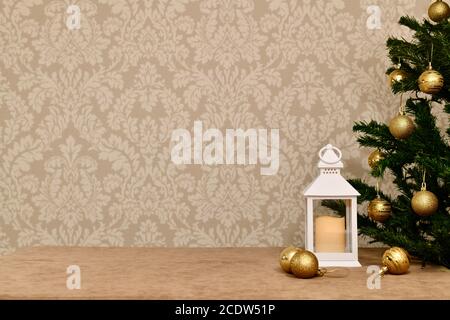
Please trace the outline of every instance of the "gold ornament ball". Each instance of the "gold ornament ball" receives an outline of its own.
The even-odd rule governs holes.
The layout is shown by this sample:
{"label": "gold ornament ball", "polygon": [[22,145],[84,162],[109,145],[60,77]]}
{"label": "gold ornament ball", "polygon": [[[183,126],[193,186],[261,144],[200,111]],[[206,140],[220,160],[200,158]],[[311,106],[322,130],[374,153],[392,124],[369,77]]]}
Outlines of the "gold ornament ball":
{"label": "gold ornament ball", "polygon": [[291,273],[291,269],[290,266],[291,260],[294,255],[301,250],[301,249],[291,246],[290,246],[286,248],[280,253],[280,257],[279,259],[280,265],[283,270],[288,273]]}
{"label": "gold ornament ball", "polygon": [[389,84],[391,87],[394,83],[403,81],[404,80],[408,77],[408,73],[406,71],[399,69],[394,69],[389,75]]}
{"label": "gold ornament ball", "polygon": [[419,88],[423,93],[431,94],[435,94],[439,92],[442,88],[444,85],[444,79],[442,75],[437,71],[432,69],[431,66],[426,71],[421,74],[418,80]]}
{"label": "gold ornament ball", "polygon": [[412,208],[415,213],[420,216],[425,217],[432,215],[438,210],[438,206],[439,204],[438,199],[435,194],[429,191],[423,190],[416,193],[413,197],[411,203]]}
{"label": "gold ornament ball", "polygon": [[391,208],[391,204],[387,201],[383,199],[380,198],[376,198],[369,203],[368,210],[368,214],[371,219],[378,222],[383,222],[387,220],[391,215],[392,210]]}
{"label": "gold ornament ball", "polygon": [[438,0],[434,2],[434,3],[430,5],[428,10],[428,14],[431,20],[435,22],[440,22],[449,18],[450,16],[450,9],[449,5],[445,2],[440,0]]}
{"label": "gold ornament ball", "polygon": [[411,119],[411,118],[405,115],[399,114],[390,121],[389,126],[389,130],[390,132],[395,138],[400,139],[406,139],[411,136],[415,128],[414,122]]}
{"label": "gold ornament ball", "polygon": [[384,252],[382,259],[382,263],[383,267],[382,269],[382,273],[388,272],[395,275],[399,275],[407,273],[409,269],[410,264],[410,260],[409,255],[405,249],[398,247],[392,247]]}
{"label": "gold ornament ball", "polygon": [[369,155],[368,160],[369,167],[373,169],[378,165],[379,161],[384,159],[385,157],[385,155],[379,150],[375,150]]}
{"label": "gold ornament ball", "polygon": [[306,250],[297,252],[292,258],[291,261],[291,266],[290,264],[291,271],[296,277],[304,279],[311,278],[317,276],[319,271],[319,266],[317,257],[311,252]]}

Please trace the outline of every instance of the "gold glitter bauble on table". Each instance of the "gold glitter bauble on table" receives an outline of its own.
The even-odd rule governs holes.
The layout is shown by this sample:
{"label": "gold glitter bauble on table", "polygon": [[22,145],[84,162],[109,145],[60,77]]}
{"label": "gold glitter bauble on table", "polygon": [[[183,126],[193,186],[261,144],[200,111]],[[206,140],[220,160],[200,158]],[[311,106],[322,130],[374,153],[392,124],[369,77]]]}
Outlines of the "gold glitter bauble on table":
{"label": "gold glitter bauble on table", "polygon": [[389,126],[389,130],[390,132],[395,138],[400,139],[406,139],[411,136],[411,135],[414,131],[415,127],[414,123],[412,119],[406,115],[400,113],[390,121]]}
{"label": "gold glitter bauble on table", "polygon": [[296,277],[305,279],[314,277],[319,275],[319,265],[317,257],[311,252],[306,250],[297,252],[292,258],[291,261],[291,266],[290,264],[291,271]]}
{"label": "gold glitter bauble on table", "polygon": [[290,263],[293,256],[302,249],[297,248],[293,246],[288,246],[290,247],[285,248],[280,254],[279,262],[281,267],[285,272],[290,273],[291,273]]}
{"label": "gold glitter bauble on table", "polygon": [[371,219],[378,222],[383,222],[387,220],[391,215],[392,211],[391,204],[387,201],[378,197],[377,198],[373,200],[369,203],[368,210],[368,214]]}
{"label": "gold glitter bauble on table", "polygon": [[393,84],[397,82],[401,82],[407,78],[408,77],[408,73],[406,71],[399,69],[395,69],[390,73],[388,78],[389,84],[392,87]]}
{"label": "gold glitter bauble on table", "polygon": [[437,0],[429,6],[428,13],[428,15],[432,21],[436,22],[440,22],[449,18],[450,16],[450,9],[449,5],[445,2],[441,0]]}
{"label": "gold glitter bauble on table", "polygon": [[381,151],[377,149],[370,154],[368,158],[368,163],[370,167],[371,168],[373,169],[378,165],[379,161],[384,159],[385,157],[385,156]]}
{"label": "gold glitter bauble on table", "polygon": [[444,79],[442,75],[437,71],[432,68],[431,64],[430,64],[427,70],[421,74],[418,80],[419,88],[423,93],[431,94],[435,94],[439,92],[442,88],[444,85]]}
{"label": "gold glitter bauble on table", "polygon": [[408,253],[405,249],[398,247],[392,247],[384,252],[382,259],[382,264],[383,266],[381,270],[381,274],[384,274],[388,272],[391,274],[398,275],[404,274],[408,272],[410,264],[410,258]]}
{"label": "gold glitter bauble on table", "polygon": [[435,194],[429,191],[425,190],[421,190],[414,195],[411,201],[411,205],[413,210],[416,214],[420,216],[425,217],[432,215],[438,210],[438,206],[439,204],[438,199]]}

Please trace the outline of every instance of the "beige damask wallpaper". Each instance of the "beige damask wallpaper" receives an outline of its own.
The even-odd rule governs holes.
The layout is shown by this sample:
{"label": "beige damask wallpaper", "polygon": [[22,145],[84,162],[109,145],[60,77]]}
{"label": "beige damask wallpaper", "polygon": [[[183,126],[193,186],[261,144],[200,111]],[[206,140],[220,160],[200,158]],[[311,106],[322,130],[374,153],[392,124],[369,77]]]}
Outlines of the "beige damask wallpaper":
{"label": "beige damask wallpaper", "polygon": [[[180,0],[1,0],[0,6],[0,253],[22,247],[38,245],[132,246],[275,246],[303,242],[304,209],[302,191],[316,174],[317,150],[330,141],[344,151],[347,176],[367,176],[366,150],[360,150],[351,129],[353,121],[363,119],[387,120],[395,111],[398,101],[389,93],[384,72],[387,62],[384,44],[388,35],[408,35],[395,23],[404,14],[423,16],[429,1],[407,0],[206,0],[202,1]],[[226,165],[176,165],[170,160],[171,134],[177,127],[191,130],[198,119],[207,128],[278,128],[280,133],[280,168],[275,176],[261,176],[258,166]],[[369,30],[367,6],[378,5],[381,13],[381,29]],[[67,8],[73,3],[80,8],[80,28],[69,29]]]}

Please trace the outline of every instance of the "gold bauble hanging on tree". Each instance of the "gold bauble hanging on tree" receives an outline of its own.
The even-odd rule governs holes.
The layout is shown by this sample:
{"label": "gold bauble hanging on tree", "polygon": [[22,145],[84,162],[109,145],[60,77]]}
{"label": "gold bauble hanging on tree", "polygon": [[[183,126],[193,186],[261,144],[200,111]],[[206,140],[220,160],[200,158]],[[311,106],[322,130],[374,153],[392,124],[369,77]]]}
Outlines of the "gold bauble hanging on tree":
{"label": "gold bauble hanging on tree", "polygon": [[368,214],[371,219],[378,222],[385,222],[391,215],[392,211],[391,204],[387,201],[378,197],[377,197],[369,203],[368,210]]}
{"label": "gold bauble hanging on tree", "polygon": [[428,13],[428,15],[432,21],[436,22],[440,22],[449,18],[450,16],[450,9],[449,5],[445,2],[441,0],[437,0],[429,6]]}
{"label": "gold bauble hanging on tree", "polygon": [[419,88],[421,92],[429,94],[435,94],[439,92],[441,92],[440,91],[444,85],[444,79],[442,75],[437,71],[432,69],[431,62],[427,70],[421,74],[418,80]]}
{"label": "gold bauble hanging on tree", "polygon": [[404,114],[400,113],[390,121],[389,126],[389,130],[390,132],[395,138],[400,139],[405,139],[409,138],[414,131],[415,127],[414,123],[411,118]]}
{"label": "gold bauble hanging on tree", "polygon": [[414,195],[411,201],[411,205],[414,212],[418,215],[424,217],[430,216],[434,214],[438,209],[439,203],[438,199],[435,194],[429,191],[425,190],[421,190]]}
{"label": "gold bauble hanging on tree", "polygon": [[369,167],[373,169],[378,166],[379,161],[383,160],[385,157],[385,156],[379,149],[375,150],[369,155],[368,160]]}
{"label": "gold bauble hanging on tree", "polygon": [[401,82],[407,78],[408,77],[408,73],[406,71],[399,69],[394,69],[389,75],[389,85],[392,87],[393,84],[397,82]]}
{"label": "gold bauble hanging on tree", "polygon": [[405,249],[398,247],[392,247],[384,252],[382,259],[382,264],[383,266],[380,273],[383,274],[389,272],[390,274],[399,275],[407,273],[410,265],[410,258],[408,253]]}
{"label": "gold bauble hanging on tree", "polygon": [[311,252],[306,250],[302,250],[294,254],[291,260],[291,264],[290,265],[291,271],[296,277],[305,279],[314,277],[320,275],[318,260],[316,256]]}
{"label": "gold bauble hanging on tree", "polygon": [[290,247],[285,248],[280,254],[279,262],[281,267],[285,272],[290,273],[291,273],[290,263],[293,256],[302,249],[297,248],[292,246],[288,246]]}
{"label": "gold bauble hanging on tree", "polygon": [[426,180],[426,170],[424,170],[422,183],[421,190],[414,195],[411,201],[411,205],[413,210],[416,214],[420,216],[425,217],[432,215],[438,210],[439,202],[437,197],[431,192],[427,191]]}

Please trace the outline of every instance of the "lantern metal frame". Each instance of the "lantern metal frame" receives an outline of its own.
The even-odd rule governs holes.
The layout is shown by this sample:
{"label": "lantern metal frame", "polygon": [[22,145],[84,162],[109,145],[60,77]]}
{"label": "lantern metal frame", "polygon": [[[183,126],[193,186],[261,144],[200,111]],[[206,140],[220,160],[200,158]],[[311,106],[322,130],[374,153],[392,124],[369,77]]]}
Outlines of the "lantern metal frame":
{"label": "lantern metal frame", "polygon": [[[306,200],[305,249],[315,253],[319,261],[319,266],[326,267],[360,267],[361,265],[358,260],[358,239],[357,216],[357,198],[360,194],[357,190],[352,187],[340,173],[340,169],[344,167],[341,161],[342,154],[339,149],[329,144],[319,151],[319,156],[320,160],[318,166],[320,170],[320,175],[306,189],[304,193]],[[314,200],[343,200],[346,206],[345,219],[345,224],[346,248],[345,252],[315,252],[314,237]]]}

